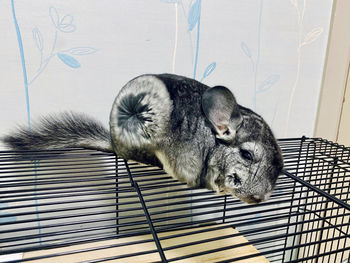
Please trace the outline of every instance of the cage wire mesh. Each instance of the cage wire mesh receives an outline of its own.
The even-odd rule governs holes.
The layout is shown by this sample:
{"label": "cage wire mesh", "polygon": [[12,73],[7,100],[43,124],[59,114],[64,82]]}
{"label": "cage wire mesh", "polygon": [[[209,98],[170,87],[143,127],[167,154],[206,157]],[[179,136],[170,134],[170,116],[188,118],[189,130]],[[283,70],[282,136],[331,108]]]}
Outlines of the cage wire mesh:
{"label": "cage wire mesh", "polygon": [[113,154],[80,149],[26,152],[27,158],[18,159],[16,152],[0,152],[0,262],[19,262],[10,256],[20,255],[22,262],[202,262],[349,262],[350,242],[349,218],[350,214],[349,198],[350,192],[349,164],[350,149],[322,139],[304,138],[278,140],[284,155],[285,166],[270,201],[255,205],[248,205],[230,196],[217,195],[206,189],[191,189],[167,175],[161,169],[116,158]]}

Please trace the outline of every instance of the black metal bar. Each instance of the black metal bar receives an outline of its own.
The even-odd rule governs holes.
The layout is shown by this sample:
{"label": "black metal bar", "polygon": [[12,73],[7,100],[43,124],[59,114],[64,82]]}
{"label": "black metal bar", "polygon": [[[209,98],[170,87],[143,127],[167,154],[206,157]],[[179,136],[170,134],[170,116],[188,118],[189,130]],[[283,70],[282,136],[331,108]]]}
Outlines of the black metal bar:
{"label": "black metal bar", "polygon": [[167,260],[162,247],[156,231],[153,225],[151,217],[148,211],[147,206],[143,198],[142,193],[139,187],[137,182],[135,182],[129,168],[126,160],[124,160],[124,163],[126,167],[130,180],[131,186],[134,187],[137,192],[138,196],[142,206],[144,212],[153,237],[159,254],[161,258],[162,262],[167,262]]}
{"label": "black metal bar", "polygon": [[[337,176],[334,173],[335,166],[337,165],[338,159],[339,158],[335,157],[334,160],[331,170],[330,174],[327,179],[327,189],[323,190],[330,195],[330,190],[331,186],[333,183],[333,178]],[[325,214],[326,215],[328,208],[328,207],[331,202],[332,201],[328,200],[325,205],[324,210],[322,213],[324,218]],[[317,252],[315,253],[320,254],[321,252],[321,246],[319,243],[317,246]],[[322,229],[320,233],[320,240],[321,240],[325,230],[323,229]],[[321,228],[325,227],[324,226],[326,222],[322,220],[321,224]]]}
{"label": "black metal bar", "polygon": [[227,196],[225,194],[224,198],[224,202],[223,213],[223,218],[222,222],[225,223],[226,213],[227,200]]}
{"label": "black metal bar", "polygon": [[[315,141],[311,141],[307,143],[306,159],[303,171],[304,175],[303,179],[309,181],[312,175],[308,175],[308,166],[314,167],[320,165],[316,162],[315,164],[316,158],[316,145]],[[309,199],[311,199],[313,203],[319,201],[318,200],[319,196],[316,196],[316,201],[315,200],[314,192],[310,191],[310,188],[305,191],[305,199],[302,205],[305,208],[299,208],[302,209],[307,210],[307,206],[310,206],[309,201]],[[306,241],[304,242],[311,242],[314,232],[308,232],[304,238]],[[310,246],[308,246],[304,248],[303,253],[303,257],[309,253]],[[307,230],[310,226],[310,224],[304,225],[306,224],[302,224],[301,227],[302,230],[305,229]],[[301,221],[305,221],[305,215],[304,213],[301,217]],[[299,235],[298,238],[298,242],[299,244],[302,236],[303,235]],[[319,169],[316,169],[316,178],[319,174]],[[296,251],[296,255],[300,255],[299,248]],[[315,222],[312,222],[313,226],[311,228],[313,228],[315,223]],[[319,221],[316,222],[318,224]],[[299,203],[300,205],[300,200]]]}
{"label": "black metal bar", "polygon": [[312,190],[323,196],[329,200],[348,210],[350,210],[350,205],[332,196],[309,183],[301,179],[285,170],[282,170],[282,173],[294,180]]}
{"label": "black metal bar", "polygon": [[118,161],[118,157],[116,154],[115,159],[115,185],[116,189],[115,194],[115,204],[116,214],[115,212],[116,220],[116,234],[118,237],[119,233],[119,194],[117,190],[119,187],[119,170]]}
{"label": "black metal bar", "polygon": [[[347,188],[345,185],[344,179],[342,185],[343,193],[346,193],[346,196],[345,201],[349,202],[350,200],[350,183],[347,184]],[[341,257],[342,263],[346,257],[345,252],[344,250],[341,254]],[[350,229],[350,226],[347,226],[345,232],[349,233]],[[346,159],[346,162],[349,163],[350,157],[350,155],[348,155]],[[348,253],[348,261],[350,261],[350,253]],[[346,217],[343,217],[341,222],[344,223],[344,221]],[[342,161],[344,157],[345,156],[342,156]],[[339,245],[337,249],[341,248],[339,247]],[[350,150],[349,148],[348,153]],[[343,201],[345,200],[343,199],[342,199]]]}
{"label": "black metal bar", "polygon": [[[296,174],[298,174],[300,162],[301,156],[300,157],[302,146],[303,148],[303,144],[306,138],[307,137],[303,136],[300,141],[299,152],[299,154],[297,160]],[[295,200],[296,190],[296,181],[294,181],[293,186],[291,203],[290,207],[289,214],[292,215],[293,204]],[[283,262],[285,261],[286,251],[285,249],[284,251],[282,261]],[[288,238],[286,238],[284,244],[284,248],[288,247],[287,246]],[[289,226],[292,217],[290,216],[288,219],[288,224]],[[288,235],[289,231],[289,227],[287,227],[286,232]],[[291,252],[290,258],[291,257],[293,256]],[[294,240],[295,236],[293,239],[293,243],[294,245]]]}

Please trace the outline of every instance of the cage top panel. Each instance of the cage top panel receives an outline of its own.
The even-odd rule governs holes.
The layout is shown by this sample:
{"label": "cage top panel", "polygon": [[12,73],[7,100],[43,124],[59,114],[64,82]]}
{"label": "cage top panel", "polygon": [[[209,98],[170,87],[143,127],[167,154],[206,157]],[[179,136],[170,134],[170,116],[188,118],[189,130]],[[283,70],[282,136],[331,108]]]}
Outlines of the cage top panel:
{"label": "cage top panel", "polygon": [[[24,253],[25,260],[39,260],[57,262],[59,256],[76,257],[91,255],[85,262],[100,262],[108,260],[131,262],[131,259],[174,262],[201,262],[197,260],[227,261],[268,260],[272,262],[291,262],[295,260],[322,259],[326,262],[341,262],[349,257],[349,221],[350,211],[347,205],[349,201],[349,148],[317,138],[299,138],[279,140],[284,157],[285,169],[279,179],[273,195],[269,201],[256,205],[248,205],[230,196],[217,195],[206,189],[191,189],[164,173],[162,169],[116,158],[113,154],[80,149],[26,152],[24,157],[18,158],[16,152],[0,152],[0,254]],[[130,174],[134,183],[130,182]]]}

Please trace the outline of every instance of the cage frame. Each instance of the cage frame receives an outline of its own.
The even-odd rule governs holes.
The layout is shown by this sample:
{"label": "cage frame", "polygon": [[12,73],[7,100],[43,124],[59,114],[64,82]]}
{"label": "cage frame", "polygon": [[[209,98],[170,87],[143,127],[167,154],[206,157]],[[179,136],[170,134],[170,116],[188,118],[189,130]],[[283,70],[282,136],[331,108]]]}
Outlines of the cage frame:
{"label": "cage frame", "polygon": [[[204,226],[217,230],[236,228],[240,230],[238,234],[229,234],[230,237],[246,236],[248,240],[243,244],[227,246],[227,250],[258,244],[258,251],[252,254],[222,260],[217,262],[233,262],[261,256],[279,255],[271,262],[329,262],[334,255],[337,263],[349,259],[350,248],[348,244],[350,239],[349,221],[350,213],[350,186],[346,179],[349,168],[350,148],[319,138],[302,137],[281,139],[279,143],[284,154],[285,166],[281,174],[280,190],[269,203],[250,206],[251,210],[229,196],[214,197],[210,191],[199,192],[195,189],[183,190],[183,185],[165,174],[160,168],[148,167],[121,159],[111,154],[79,149],[71,149],[47,151],[25,151],[28,155],[45,161],[33,161],[23,160],[25,169],[31,170],[27,173],[51,176],[50,158],[44,159],[48,156],[63,156],[72,153],[83,160],[88,156],[108,159],[108,168],[103,175],[112,182],[105,184],[101,183],[97,186],[112,195],[116,203],[107,206],[114,206],[114,225],[109,225],[107,230],[113,229],[113,234],[102,238],[93,238],[88,235],[89,227],[82,231],[89,239],[80,238],[68,243],[54,243],[47,245],[37,244],[28,248],[22,247],[7,249],[3,255],[32,252],[47,249],[53,249],[99,241],[127,238],[145,234],[150,235],[154,245],[152,249],[140,255],[147,255],[157,252],[160,262],[171,262],[208,255],[225,250],[224,247],[171,258],[167,256],[168,251],[178,249],[161,245],[166,240],[172,239],[162,235],[175,230],[189,230],[194,235]],[[284,206],[283,213],[277,215],[286,220],[277,227],[284,233],[272,237],[283,241],[280,246],[273,248],[261,249],[259,244],[270,244],[271,236],[251,238],[258,229],[266,234],[278,229],[275,225],[265,226],[270,222],[279,223],[277,216],[272,221],[270,213],[277,209],[270,206],[289,202],[290,206]],[[156,195],[148,191],[166,188],[165,184],[171,184],[175,189],[167,192],[177,195],[178,201],[170,195],[167,200],[170,213],[185,211],[185,215],[172,216],[185,222],[162,224],[176,219],[162,215],[160,200]],[[81,174],[71,180],[69,176],[72,167],[68,167],[71,156],[68,156],[68,165],[62,157],[61,163],[56,161],[56,168],[65,176],[61,183],[67,180],[78,184],[83,182],[86,177],[94,183],[93,176]],[[55,185],[55,179],[42,179],[35,175],[32,180],[26,179],[25,175],[20,175],[15,183],[18,188],[29,182],[35,187],[50,189],[50,184]],[[1,151],[0,156],[0,174],[8,175],[8,165],[18,158],[15,151]],[[134,223],[140,228],[135,233],[128,225],[134,222],[123,223],[126,218],[130,220],[131,216],[124,216],[125,212],[132,211],[142,211],[144,220]],[[9,218],[8,211],[32,207],[36,204],[18,206],[2,209],[8,213],[0,216],[0,227],[10,223],[1,223],[1,218]],[[1,244],[14,242],[24,237],[1,238],[5,234],[11,232],[0,228],[0,250]],[[68,253],[51,254],[22,259],[23,262],[58,257]],[[0,181],[0,196],[14,194],[6,189],[12,181]],[[199,219],[207,214],[200,209],[211,209],[218,204],[223,206],[211,213],[215,219]],[[24,192],[19,191],[14,200],[30,200],[30,191]],[[131,255],[117,256],[108,258],[91,260],[85,262],[101,262],[126,258]],[[32,236],[32,240],[55,236],[56,231]],[[250,221],[244,221],[231,214],[237,211],[244,211],[243,215]],[[10,171],[9,180],[16,179],[16,173],[20,171],[16,167]],[[140,178],[146,176],[141,169],[150,169],[149,178]],[[100,166],[99,162],[91,162],[86,167]],[[245,229],[249,224],[261,226],[249,230]],[[24,213],[9,213],[13,216],[26,216]],[[267,213],[254,220],[255,213]],[[189,242],[189,246],[199,245],[200,241]],[[221,236],[205,242],[224,240]],[[335,176],[344,173],[342,182]],[[342,184],[344,191],[339,193],[338,184]],[[344,211],[342,216],[336,215],[334,211]],[[336,244],[336,249],[329,248],[329,243]],[[80,211],[72,208],[61,212]],[[160,174],[167,179],[156,179]],[[145,244],[143,240],[132,244]],[[54,195],[49,201],[60,198]],[[46,214],[59,212],[48,210]],[[125,211],[127,205],[131,206],[129,211]],[[51,206],[45,203],[38,207]],[[181,237],[191,234],[176,234]],[[79,188],[75,187],[73,190],[79,193]],[[71,254],[85,252],[78,250]],[[102,178],[96,178],[95,182],[99,182]],[[163,190],[158,192],[163,194],[168,190]],[[132,206],[136,204],[140,205],[136,209]],[[91,251],[95,248],[89,248],[85,251]],[[32,201],[39,197],[34,195]],[[96,250],[105,248],[97,246]],[[67,200],[66,205],[73,201]],[[136,213],[135,220],[140,216]],[[44,199],[44,194],[38,200]],[[9,260],[4,262],[18,262]],[[98,195],[92,190],[93,195]],[[340,243],[344,240],[343,247]],[[327,239],[321,239],[326,235]],[[182,205],[186,208],[177,207]]]}

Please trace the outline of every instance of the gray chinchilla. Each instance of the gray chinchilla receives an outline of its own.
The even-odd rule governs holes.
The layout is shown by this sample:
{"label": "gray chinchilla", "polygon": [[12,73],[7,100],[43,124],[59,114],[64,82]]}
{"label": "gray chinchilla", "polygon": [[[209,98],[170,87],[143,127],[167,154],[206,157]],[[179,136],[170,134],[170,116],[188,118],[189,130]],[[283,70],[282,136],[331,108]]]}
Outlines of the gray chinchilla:
{"label": "gray chinchilla", "polygon": [[24,127],[1,139],[9,148],[15,150],[32,150],[80,147],[118,153],[120,157],[162,167],[168,174],[192,187],[205,187],[220,193],[231,194],[248,203],[257,203],[267,200],[270,196],[283,165],[281,152],[270,128],[261,117],[249,109],[239,105],[230,90],[222,86],[209,87],[195,80],[180,76],[169,74],[153,75],[149,74],[137,77],[126,84],[115,99],[110,116],[110,131],[106,130],[100,123],[82,114],[65,113],[44,118],[30,129]]}

